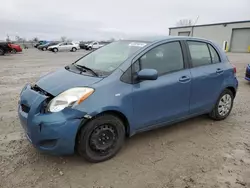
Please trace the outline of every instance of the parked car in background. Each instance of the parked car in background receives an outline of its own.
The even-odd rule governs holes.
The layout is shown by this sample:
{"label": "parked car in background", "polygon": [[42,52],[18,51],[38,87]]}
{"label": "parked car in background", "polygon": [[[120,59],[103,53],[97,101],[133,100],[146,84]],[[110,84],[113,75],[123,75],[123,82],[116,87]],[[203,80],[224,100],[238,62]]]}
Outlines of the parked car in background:
{"label": "parked car in background", "polygon": [[74,52],[80,49],[80,48],[79,44],[76,44],[72,42],[63,42],[56,45],[50,46],[49,45],[48,50],[55,52],[62,51],[72,51]]}
{"label": "parked car in background", "polygon": [[99,42],[95,41],[97,42],[93,42],[89,44],[86,46],[86,50],[88,50],[97,49],[102,47],[110,43],[108,42]]}
{"label": "parked car in background", "polygon": [[42,41],[38,41],[38,43],[33,46],[36,48],[40,45],[46,44],[48,42],[44,40],[40,40]]}
{"label": "parked car in background", "polygon": [[53,46],[59,44],[59,42],[47,42],[46,44],[40,45],[37,47],[39,50],[46,51],[48,47]]}
{"label": "parked car in background", "polygon": [[87,47],[89,43],[84,42],[80,42],[79,45],[81,49],[83,49],[87,50]]}
{"label": "parked car in background", "polygon": [[76,149],[81,156],[92,162],[100,162],[112,158],[122,148],[125,138],[141,132],[175,123],[198,115],[207,114],[214,120],[222,120],[228,117],[232,109],[238,86],[236,75],[236,69],[229,61],[226,55],[220,47],[208,40],[190,37],[146,37],[134,39],[117,41],[94,51],[88,54],[66,67],[42,77],[33,85],[27,84],[21,91],[18,109],[19,118],[29,140],[37,149],[49,153],[62,155],[67,154],[73,154]]}
{"label": "parked car in background", "polygon": [[250,64],[248,64],[246,70],[245,75],[245,79],[248,81],[250,81]]}
{"label": "parked car in background", "polygon": [[10,53],[12,51],[11,44],[8,42],[0,42],[0,55],[5,55],[3,54]]}
{"label": "parked car in background", "polygon": [[12,43],[9,44],[12,49],[11,52],[13,53],[22,52],[22,49],[20,45]]}

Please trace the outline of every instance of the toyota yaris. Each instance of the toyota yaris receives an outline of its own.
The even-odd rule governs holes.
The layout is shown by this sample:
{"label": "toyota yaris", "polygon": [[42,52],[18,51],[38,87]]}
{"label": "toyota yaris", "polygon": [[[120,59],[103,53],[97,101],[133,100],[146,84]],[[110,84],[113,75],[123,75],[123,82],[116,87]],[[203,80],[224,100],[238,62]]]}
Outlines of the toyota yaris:
{"label": "toyota yaris", "polygon": [[187,37],[150,37],[130,40],[123,40],[112,43],[88,54],[71,64],[47,75],[42,77],[33,85],[28,84],[21,90],[18,112],[21,124],[30,142],[39,150],[47,153],[60,155],[73,154],[75,150],[88,161],[95,162],[103,161],[112,158],[121,148],[125,139],[137,133],[172,124],[198,115],[207,114],[214,120],[223,120],[230,114],[236,94],[238,85],[235,68],[228,60],[224,52],[215,44],[207,40]]}

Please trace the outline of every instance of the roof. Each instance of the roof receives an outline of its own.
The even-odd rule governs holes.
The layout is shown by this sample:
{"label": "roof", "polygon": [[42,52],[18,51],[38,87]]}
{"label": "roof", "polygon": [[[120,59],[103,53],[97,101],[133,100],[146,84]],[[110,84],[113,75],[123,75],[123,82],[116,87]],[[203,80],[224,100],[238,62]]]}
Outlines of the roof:
{"label": "roof", "polygon": [[124,40],[139,41],[150,42],[154,42],[164,40],[176,38],[180,37],[178,36],[159,36],[155,35],[157,36],[142,36],[130,38],[124,39]]}
{"label": "roof", "polygon": [[186,36],[144,36],[142,37],[137,37],[125,39],[124,40],[138,41],[145,42],[149,42],[151,43],[159,41],[171,39],[173,40],[184,39],[188,40],[189,39],[203,40],[207,40],[206,39],[194,37]]}
{"label": "roof", "polygon": [[189,26],[185,26],[173,27],[168,28],[170,29],[174,29],[183,28],[198,27],[209,26],[218,25],[233,24],[248,23],[249,22],[250,24],[250,20],[243,20],[245,21],[240,21],[226,22],[219,23],[205,24],[199,25]]}

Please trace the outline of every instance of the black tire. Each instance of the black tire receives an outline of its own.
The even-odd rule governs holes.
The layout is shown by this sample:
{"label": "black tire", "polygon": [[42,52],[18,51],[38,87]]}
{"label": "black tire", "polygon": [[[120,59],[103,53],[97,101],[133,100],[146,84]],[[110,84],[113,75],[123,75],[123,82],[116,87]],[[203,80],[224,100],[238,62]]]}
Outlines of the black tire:
{"label": "black tire", "polygon": [[[209,115],[211,119],[218,121],[226,119],[229,115],[233,107],[234,99],[234,95],[231,90],[227,89],[225,89],[221,94],[218,99],[212,111]],[[220,102],[224,96],[227,96],[225,95],[230,96],[231,100],[231,104],[228,108],[229,111],[227,113],[223,114],[221,114],[219,110]]]}
{"label": "black tire", "polygon": [[73,47],[72,49],[72,53],[73,52],[77,51],[77,48]]}
{"label": "black tire", "polygon": [[0,55],[4,55],[5,54],[4,50],[0,48]]}
{"label": "black tire", "polygon": [[46,51],[47,49],[48,48],[44,47],[43,46],[42,51]]}
{"label": "black tire", "polygon": [[125,138],[125,128],[123,122],[117,117],[113,115],[107,114],[103,114],[91,120],[85,125],[81,128],[78,135],[77,144],[77,149],[78,153],[88,161],[96,163],[104,161],[109,159],[115,156],[121,148],[124,142]]}
{"label": "black tire", "polygon": [[58,48],[53,48],[53,52],[58,52]]}
{"label": "black tire", "polygon": [[18,53],[17,52],[17,50],[16,49],[12,49],[11,53],[12,52],[14,54]]}

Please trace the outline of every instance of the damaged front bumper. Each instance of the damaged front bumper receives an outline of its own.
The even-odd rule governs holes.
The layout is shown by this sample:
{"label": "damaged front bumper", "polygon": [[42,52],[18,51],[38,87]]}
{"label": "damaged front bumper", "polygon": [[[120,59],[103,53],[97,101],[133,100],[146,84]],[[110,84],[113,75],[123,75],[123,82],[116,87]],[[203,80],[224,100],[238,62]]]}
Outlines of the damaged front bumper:
{"label": "damaged front bumper", "polygon": [[50,97],[43,93],[33,89],[30,85],[26,85],[22,91],[20,96],[20,100],[18,106],[18,113],[21,124],[25,132],[28,139],[36,148],[47,153],[58,155],[62,155],[73,154],[75,146],[76,136],[81,124],[86,120],[83,117],[87,114],[76,109],[66,108],[60,112],[54,113],[46,113],[44,108],[46,107],[47,101]]}

